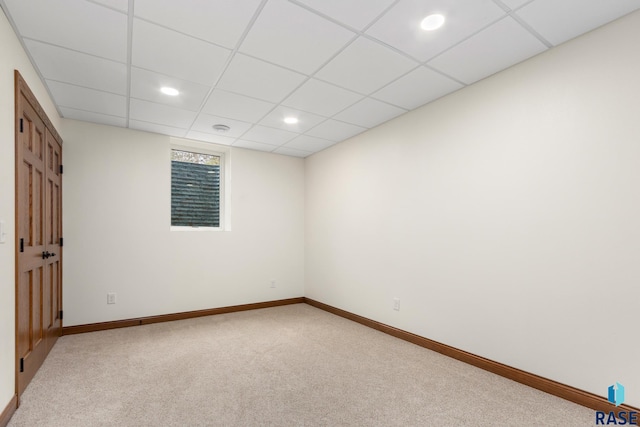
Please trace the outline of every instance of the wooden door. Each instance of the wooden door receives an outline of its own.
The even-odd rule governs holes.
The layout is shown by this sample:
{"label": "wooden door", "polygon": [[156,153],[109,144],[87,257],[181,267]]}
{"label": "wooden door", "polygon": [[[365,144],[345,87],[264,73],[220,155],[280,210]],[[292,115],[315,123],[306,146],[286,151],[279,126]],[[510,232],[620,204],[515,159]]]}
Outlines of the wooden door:
{"label": "wooden door", "polygon": [[46,336],[47,353],[61,334],[62,299],[62,252],[61,248],[62,210],[61,161],[62,147],[47,128],[46,135],[46,143],[45,168],[46,172],[45,205],[45,252],[44,269],[46,288],[46,293],[44,297],[44,323]]}
{"label": "wooden door", "polygon": [[16,71],[16,279],[16,393],[20,396],[39,368],[61,333],[61,294],[62,290],[61,273],[61,179],[60,175],[61,153],[60,138],[23,80]]}

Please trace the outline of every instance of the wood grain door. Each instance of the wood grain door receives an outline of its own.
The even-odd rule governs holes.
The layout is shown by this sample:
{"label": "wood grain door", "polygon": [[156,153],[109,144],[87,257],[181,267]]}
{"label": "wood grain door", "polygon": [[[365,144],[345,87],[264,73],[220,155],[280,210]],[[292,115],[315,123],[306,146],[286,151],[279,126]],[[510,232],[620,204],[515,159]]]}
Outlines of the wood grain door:
{"label": "wood grain door", "polygon": [[16,393],[20,396],[39,368],[61,333],[62,254],[60,249],[61,237],[61,179],[60,175],[61,147],[59,137],[34,97],[20,76],[16,73],[16,276]]}
{"label": "wood grain door", "polygon": [[46,277],[46,285],[44,299],[44,323],[46,335],[47,353],[61,334],[62,312],[62,256],[61,241],[62,219],[62,210],[61,161],[62,147],[47,128],[46,135],[46,147],[45,166],[46,174],[45,203],[45,246],[44,273]]}

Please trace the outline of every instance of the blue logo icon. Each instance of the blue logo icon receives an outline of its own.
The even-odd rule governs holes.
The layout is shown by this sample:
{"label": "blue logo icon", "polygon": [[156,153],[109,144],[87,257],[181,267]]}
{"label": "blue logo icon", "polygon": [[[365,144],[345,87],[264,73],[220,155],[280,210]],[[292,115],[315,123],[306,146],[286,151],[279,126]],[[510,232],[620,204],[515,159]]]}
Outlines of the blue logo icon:
{"label": "blue logo icon", "polygon": [[616,406],[618,406],[624,403],[625,397],[625,389],[623,385],[617,382],[616,384],[608,387],[608,401]]}

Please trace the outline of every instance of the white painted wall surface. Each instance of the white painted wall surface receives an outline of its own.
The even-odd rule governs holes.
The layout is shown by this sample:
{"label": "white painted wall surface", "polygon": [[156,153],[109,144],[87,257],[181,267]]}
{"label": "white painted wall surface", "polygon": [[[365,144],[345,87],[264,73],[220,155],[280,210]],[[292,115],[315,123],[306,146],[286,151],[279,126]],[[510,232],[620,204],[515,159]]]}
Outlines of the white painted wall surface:
{"label": "white painted wall surface", "polygon": [[[231,231],[170,231],[170,137],[166,136],[69,120],[64,120],[65,145],[64,150],[64,305],[66,326],[204,309],[304,296],[304,163],[303,159],[233,148],[231,152]],[[107,305],[107,292],[117,292],[117,304]],[[276,279],[276,288],[270,288],[270,279]]]}
{"label": "white painted wall surface", "polygon": [[[629,16],[345,142],[306,159],[306,296],[417,334],[603,396],[609,385],[617,381],[627,386],[627,403],[640,407],[640,351],[638,309],[640,298],[640,59],[640,12]],[[392,298],[401,298],[401,311],[392,310]]]}
{"label": "white painted wall surface", "polygon": [[15,135],[14,123],[15,117],[14,94],[14,70],[18,69],[29,86],[36,96],[55,127],[60,131],[60,120],[57,112],[40,80],[23,49],[4,13],[0,9],[0,219],[6,222],[6,243],[0,244],[0,412],[4,409],[15,393],[15,219]]}

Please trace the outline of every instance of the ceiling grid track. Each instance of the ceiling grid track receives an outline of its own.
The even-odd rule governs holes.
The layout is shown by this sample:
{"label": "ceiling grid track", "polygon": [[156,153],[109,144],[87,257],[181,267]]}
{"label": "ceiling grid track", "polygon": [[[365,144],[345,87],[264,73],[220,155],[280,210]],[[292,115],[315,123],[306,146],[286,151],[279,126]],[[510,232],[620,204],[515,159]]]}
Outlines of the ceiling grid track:
{"label": "ceiling grid track", "polygon": [[[627,0],[586,0],[559,7],[546,0],[435,0],[429,3],[410,0],[344,0],[336,3],[317,0],[214,0],[199,4],[193,0],[177,3],[172,0],[79,0],[57,3],[41,0],[0,0],[0,4],[24,49],[62,117],[204,141],[304,157],[470,85],[640,8],[640,3]],[[444,27],[428,33],[419,28],[422,20],[435,12],[445,16]],[[180,87],[176,98],[159,93],[161,86]],[[217,133],[212,126],[216,124],[227,124],[232,129],[226,134]],[[285,124],[286,114],[301,117],[298,124]]]}

